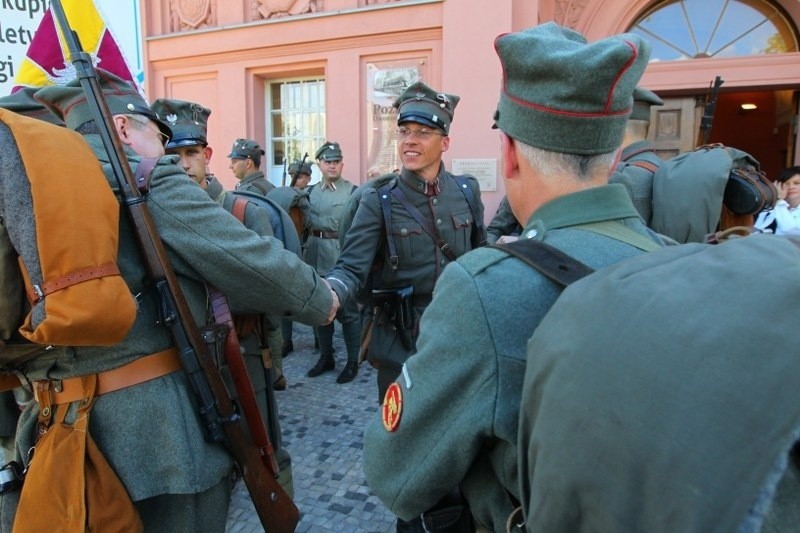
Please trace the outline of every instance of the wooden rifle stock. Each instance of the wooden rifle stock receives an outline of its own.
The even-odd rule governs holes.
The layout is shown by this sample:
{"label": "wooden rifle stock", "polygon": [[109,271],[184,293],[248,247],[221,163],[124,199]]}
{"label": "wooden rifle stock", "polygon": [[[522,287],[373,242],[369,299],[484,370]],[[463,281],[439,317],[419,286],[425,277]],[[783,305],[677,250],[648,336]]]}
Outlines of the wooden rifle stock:
{"label": "wooden rifle stock", "polygon": [[[249,379],[244,357],[237,336],[232,315],[225,296],[218,289],[212,288],[209,292],[209,298],[216,323],[227,327],[227,331],[224,352],[233,382],[238,394],[239,402],[254,443],[257,447],[266,466],[270,468],[274,476],[278,477],[279,467],[274,449],[259,409],[253,387]],[[276,412],[269,415],[276,416]]]}
{"label": "wooden rifle stock", "polygon": [[71,29],[60,0],[51,0],[50,4],[54,17],[69,50],[70,60],[74,66],[104,146],[108,154],[126,212],[135,228],[136,237],[150,278],[158,289],[161,299],[163,321],[170,329],[191,387],[198,403],[200,416],[205,426],[207,440],[214,442],[222,442],[230,452],[239,467],[261,522],[266,531],[276,533],[294,531],[299,520],[299,512],[262,460],[256,447],[246,436],[240,423],[237,409],[230,397],[218,369],[209,354],[179,284],[149,210],[138,188],[119,139],[90,56],[81,49],[77,36]]}

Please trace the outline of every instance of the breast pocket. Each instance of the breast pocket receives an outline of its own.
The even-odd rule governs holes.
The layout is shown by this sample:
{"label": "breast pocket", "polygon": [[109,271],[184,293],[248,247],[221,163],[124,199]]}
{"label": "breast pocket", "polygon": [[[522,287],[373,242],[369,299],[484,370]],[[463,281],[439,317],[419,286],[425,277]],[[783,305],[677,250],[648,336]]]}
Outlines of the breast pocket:
{"label": "breast pocket", "polygon": [[466,210],[451,214],[452,222],[452,229],[453,233],[451,245],[458,257],[470,249],[471,236],[474,220],[470,210]]}
{"label": "breast pocket", "polygon": [[399,261],[400,268],[419,265],[431,260],[431,254],[433,250],[433,244],[430,237],[426,234],[420,225],[412,221],[404,221],[400,224],[394,224],[392,230],[392,235],[394,239]]}

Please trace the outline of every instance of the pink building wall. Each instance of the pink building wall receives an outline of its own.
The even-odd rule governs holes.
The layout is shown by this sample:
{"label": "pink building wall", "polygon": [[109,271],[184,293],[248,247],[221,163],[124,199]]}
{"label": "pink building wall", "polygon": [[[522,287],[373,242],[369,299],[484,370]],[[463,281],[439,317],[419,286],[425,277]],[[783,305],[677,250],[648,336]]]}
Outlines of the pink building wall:
{"label": "pink building wall", "polygon": [[[366,180],[368,146],[365,85],[366,65],[371,62],[413,57],[423,58],[420,68],[424,80],[435,88],[461,96],[451,132],[451,146],[444,159],[449,168],[453,159],[498,159],[498,133],[489,128],[499,92],[501,70],[492,44],[497,35],[552,20],[583,32],[591,41],[626,29],[641,12],[655,3],[651,0],[374,0],[150,0],[141,3],[145,41],[146,79],[148,98],[171,97],[198,101],[212,109],[208,137],[214,153],[210,169],[228,186],[234,185],[226,156],[234,138],[246,136],[266,144],[264,80],[310,75],[323,76],[326,81],[327,138],[341,142],[345,160],[345,176],[357,183]],[[716,74],[723,75],[727,88],[798,88],[800,84],[800,54],[784,54],[757,58],[710,59],[650,64],[642,82],[660,94],[687,94],[705,89]],[[496,190],[482,192],[488,220],[505,192],[498,167]],[[794,21],[800,21],[800,2],[794,0],[777,1]],[[290,13],[267,17],[274,2],[283,3]]]}

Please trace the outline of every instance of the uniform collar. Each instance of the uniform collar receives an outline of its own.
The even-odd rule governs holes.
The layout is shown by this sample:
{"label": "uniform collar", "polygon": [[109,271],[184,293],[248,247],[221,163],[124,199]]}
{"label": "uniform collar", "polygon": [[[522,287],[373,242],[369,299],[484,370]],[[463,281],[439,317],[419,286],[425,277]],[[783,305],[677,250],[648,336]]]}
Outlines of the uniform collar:
{"label": "uniform collar", "polygon": [[525,228],[523,235],[534,229],[533,237],[542,238],[545,231],[596,222],[634,217],[639,216],[631,201],[625,186],[620,184],[609,184],[604,186],[587,189],[556,198],[539,207],[533,214]]}
{"label": "uniform collar", "polygon": [[259,171],[256,171],[246,176],[240,181],[239,185],[247,184],[257,180],[265,177],[263,172]]}
{"label": "uniform collar", "polygon": [[329,181],[325,179],[323,179],[320,186],[321,190],[327,190],[336,191],[337,189],[337,184],[341,178],[342,177],[339,177],[332,181]]}
{"label": "uniform collar", "polygon": [[430,196],[434,196],[440,193],[442,189],[444,181],[444,176],[446,172],[443,164],[440,164],[439,172],[436,178],[433,182],[429,182],[423,179],[414,172],[404,168],[401,171],[400,176],[404,183],[414,190],[423,194]]}

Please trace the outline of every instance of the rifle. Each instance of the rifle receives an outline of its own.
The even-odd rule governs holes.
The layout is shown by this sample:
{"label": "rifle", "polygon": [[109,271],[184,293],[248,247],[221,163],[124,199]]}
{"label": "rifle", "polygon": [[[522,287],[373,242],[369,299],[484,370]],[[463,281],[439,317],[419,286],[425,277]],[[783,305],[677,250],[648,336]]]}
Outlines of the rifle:
{"label": "rifle", "polygon": [[282,179],[282,186],[286,187],[287,167],[287,159],[284,155],[284,161]]}
{"label": "rifle", "polygon": [[308,152],[305,152],[303,157],[297,169],[297,174],[299,175],[304,165],[306,160],[308,157]]}
{"label": "rifle", "polygon": [[710,84],[708,92],[706,96],[703,115],[701,119],[696,146],[702,146],[708,144],[713,123],[715,109],[720,87],[724,82],[720,76],[716,76],[715,80]]}
{"label": "rifle", "polygon": [[[299,174],[301,169],[305,162],[308,156],[308,152],[306,152],[303,157],[303,158],[295,170],[294,176],[293,174],[292,177],[292,185],[293,185],[296,178]],[[285,184],[285,177],[286,173],[285,166],[286,160],[284,163],[284,186]]]}
{"label": "rifle", "polygon": [[82,48],[66,17],[61,0],[51,0],[52,12],[69,51],[70,57],[110,160],[122,200],[123,209],[133,225],[149,278],[156,286],[160,299],[162,320],[169,328],[197,403],[208,441],[223,443],[241,470],[247,488],[264,529],[269,532],[294,531],[299,520],[299,511],[277,482],[274,476],[265,465],[255,445],[247,439],[240,422],[238,411],[212,358],[207,351],[198,327],[191,313],[144,198],[138,188],[115,128],[90,57]]}

